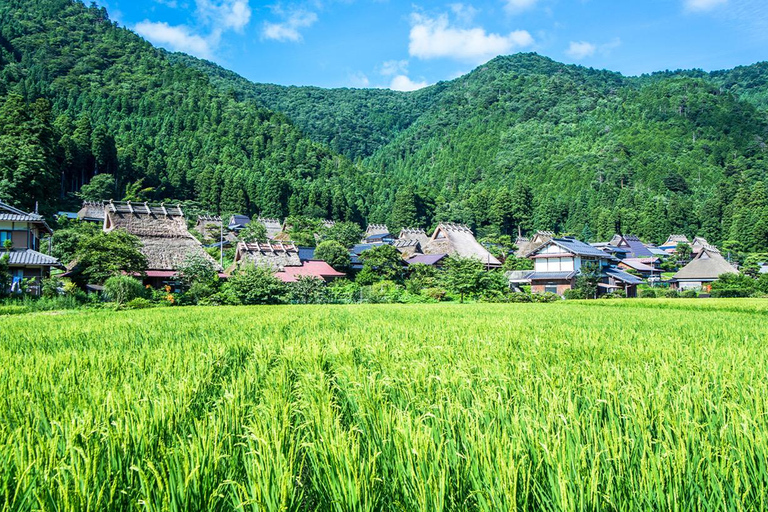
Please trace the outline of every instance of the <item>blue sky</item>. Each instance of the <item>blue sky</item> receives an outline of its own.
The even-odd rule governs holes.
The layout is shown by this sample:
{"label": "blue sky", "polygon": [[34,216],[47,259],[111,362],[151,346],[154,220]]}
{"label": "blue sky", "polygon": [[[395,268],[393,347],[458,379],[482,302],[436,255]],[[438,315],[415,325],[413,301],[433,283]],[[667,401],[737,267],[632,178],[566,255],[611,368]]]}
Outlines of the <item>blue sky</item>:
{"label": "blue sky", "polygon": [[608,69],[632,75],[661,70],[682,68],[723,69],[768,59],[768,0],[467,0],[463,1],[333,0],[100,0],[99,4],[106,6],[112,18],[158,46],[208,59],[255,82],[332,87],[388,87],[400,90],[410,90],[462,75],[497,55],[531,50],[559,61]]}

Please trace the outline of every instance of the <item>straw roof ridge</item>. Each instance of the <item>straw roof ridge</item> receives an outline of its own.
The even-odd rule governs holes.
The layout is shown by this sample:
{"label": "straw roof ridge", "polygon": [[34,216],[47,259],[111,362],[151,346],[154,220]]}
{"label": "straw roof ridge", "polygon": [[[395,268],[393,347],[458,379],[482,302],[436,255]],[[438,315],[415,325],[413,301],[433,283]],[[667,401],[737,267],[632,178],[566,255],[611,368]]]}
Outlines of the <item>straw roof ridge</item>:
{"label": "straw roof ridge", "polygon": [[219,216],[215,215],[199,215],[197,219],[198,223],[202,221],[205,222],[221,222],[222,220],[223,219]]}
{"label": "straw roof ridge", "polygon": [[737,270],[715,249],[704,247],[694,259],[676,273],[672,278],[677,280],[684,279],[692,279],[713,280],[726,273],[737,273]]}
{"label": "straw roof ridge", "polygon": [[138,215],[162,215],[166,217],[183,217],[184,215],[180,205],[172,206],[166,206],[165,203],[151,204],[147,202],[139,203],[133,203],[130,201],[116,201],[110,200],[105,206],[105,210],[117,213],[126,213]]}
{"label": "straw roof ridge", "polygon": [[366,229],[365,234],[367,235],[384,234],[389,233],[388,227],[384,224],[369,224]]}

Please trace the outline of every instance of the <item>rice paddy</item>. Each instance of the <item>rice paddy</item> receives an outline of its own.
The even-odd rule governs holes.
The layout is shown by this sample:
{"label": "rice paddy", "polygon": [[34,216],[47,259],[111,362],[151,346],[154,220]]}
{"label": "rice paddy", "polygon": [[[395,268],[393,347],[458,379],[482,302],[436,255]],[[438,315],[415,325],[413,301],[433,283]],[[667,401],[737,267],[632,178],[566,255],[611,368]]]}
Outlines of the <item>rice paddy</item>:
{"label": "rice paddy", "polygon": [[644,510],[765,510],[768,506],[768,315],[768,302],[756,300],[636,300],[497,305],[392,305],[195,308],[25,314],[0,317],[0,511],[221,510],[273,511]]}

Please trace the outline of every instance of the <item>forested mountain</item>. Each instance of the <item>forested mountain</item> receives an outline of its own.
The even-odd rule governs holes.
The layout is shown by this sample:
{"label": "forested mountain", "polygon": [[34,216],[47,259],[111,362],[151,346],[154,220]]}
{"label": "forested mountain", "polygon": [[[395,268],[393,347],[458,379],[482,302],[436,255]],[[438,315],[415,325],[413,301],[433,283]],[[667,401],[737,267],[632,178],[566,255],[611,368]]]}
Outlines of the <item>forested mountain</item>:
{"label": "forested mountain", "polygon": [[[704,235],[714,242],[749,251],[768,247],[767,143],[768,64],[762,63],[719,72],[668,71],[637,77],[561,64],[533,53],[498,57],[460,78],[407,94],[388,90],[330,89],[254,84],[211,63],[157,49],[109,21],[105,11],[65,0],[6,1],[0,4],[0,116],[0,197],[53,204],[53,182],[62,183],[65,192],[74,191],[97,170],[116,174],[119,189],[153,198],[195,199],[213,211],[239,211],[272,215],[298,214],[389,223],[391,228],[448,220],[467,223],[482,234],[496,235],[547,229],[603,240],[618,231],[635,233],[651,241],[662,241],[670,232]],[[32,198],[19,193],[19,183],[41,183]]]}
{"label": "forested mountain", "polygon": [[96,173],[112,173],[117,179],[116,196],[131,191],[137,199],[195,199],[213,211],[239,211],[269,215],[305,214],[359,219],[357,187],[351,186],[358,174],[347,158],[340,157],[323,145],[310,141],[282,115],[260,107],[252,101],[240,101],[214,87],[206,75],[185,65],[172,62],[165,51],[159,50],[128,30],[115,26],[104,9],[68,0],[3,0],[0,7],[0,198],[28,209],[39,201],[43,210],[50,212],[67,192],[76,191]]}

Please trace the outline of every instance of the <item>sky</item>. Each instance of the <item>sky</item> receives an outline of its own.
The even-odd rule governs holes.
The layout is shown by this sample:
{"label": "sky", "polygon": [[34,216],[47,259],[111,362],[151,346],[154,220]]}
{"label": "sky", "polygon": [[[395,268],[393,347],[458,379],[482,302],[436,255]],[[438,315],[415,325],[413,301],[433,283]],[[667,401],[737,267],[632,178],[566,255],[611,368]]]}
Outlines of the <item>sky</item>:
{"label": "sky", "polygon": [[98,0],[108,10],[112,19],[160,47],[210,60],[254,82],[327,87],[384,87],[399,90],[414,90],[440,81],[457,78],[496,56],[522,52],[537,52],[554,60],[634,75],[664,70],[699,68],[709,71],[768,60],[768,0],[471,0],[453,1],[411,0]]}

